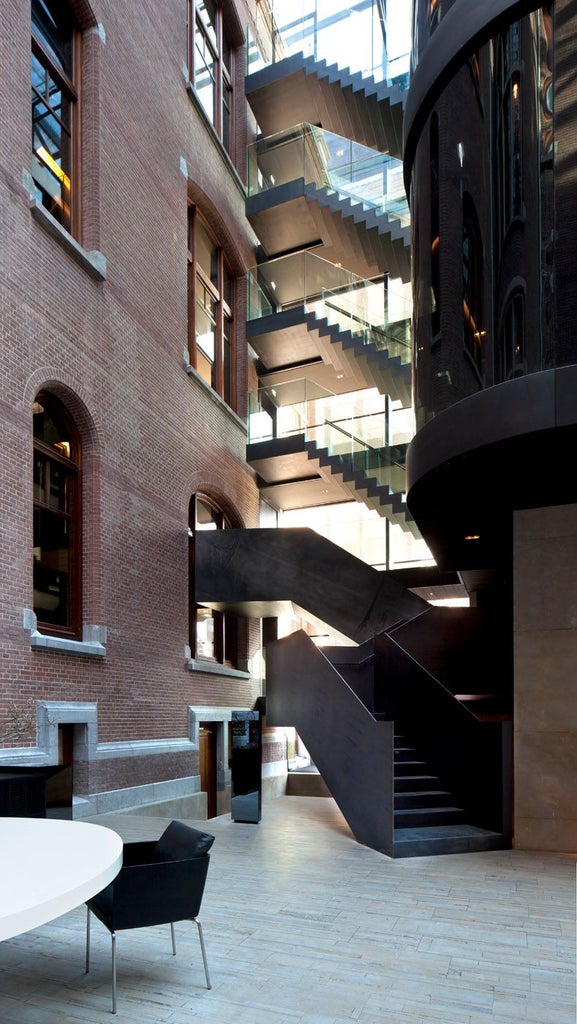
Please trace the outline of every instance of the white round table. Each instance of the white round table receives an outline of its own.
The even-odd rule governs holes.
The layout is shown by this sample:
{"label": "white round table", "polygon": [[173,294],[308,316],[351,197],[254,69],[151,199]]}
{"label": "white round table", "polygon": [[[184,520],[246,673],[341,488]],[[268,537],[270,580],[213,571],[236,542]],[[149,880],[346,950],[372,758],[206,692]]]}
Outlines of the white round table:
{"label": "white round table", "polygon": [[0,817],[0,941],[38,926],[63,914],[84,902],[102,889],[116,876],[122,864],[123,839],[111,829],[85,822],[42,818]]}

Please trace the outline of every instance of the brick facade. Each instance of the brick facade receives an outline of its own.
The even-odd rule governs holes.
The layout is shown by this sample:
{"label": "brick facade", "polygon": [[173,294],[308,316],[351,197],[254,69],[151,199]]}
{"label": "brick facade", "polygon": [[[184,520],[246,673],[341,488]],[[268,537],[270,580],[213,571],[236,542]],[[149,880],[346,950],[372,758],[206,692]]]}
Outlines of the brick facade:
{"label": "brick facade", "polygon": [[[14,746],[35,748],[35,701],[97,702],[99,743],[186,738],[188,706],[252,707],[261,683],[251,677],[190,671],[185,654],[188,637],[188,504],[198,489],[210,494],[247,527],[258,525],[258,491],[245,459],[246,395],[250,371],[244,337],[245,291],[242,275],[255,261],[253,236],[244,214],[245,101],[240,87],[244,73],[244,49],[237,50],[236,171],[187,89],[183,67],[186,63],[185,3],[159,6],[151,0],[129,6],[97,1],[75,4],[83,29],[82,222],[78,241],[90,258],[75,257],[67,240],[30,207],[30,11],[27,5],[8,3],[0,43],[2,99],[0,170],[1,261],[0,298],[0,419],[2,423],[0,585],[0,738],[6,758]],[[30,631],[23,628],[23,610],[32,608],[32,402],[41,387],[60,397],[72,415],[82,439],[83,519],[83,623],[106,628],[105,658],[31,647]],[[236,314],[237,414],[231,413],[187,366],[187,200],[196,202],[218,235],[238,279]],[[79,779],[93,792],[196,774],[196,755],[105,761],[89,771],[79,766]],[[241,658],[248,665],[260,642],[258,623],[247,622],[241,633]],[[237,21],[246,24],[246,9],[239,7]],[[106,274],[93,273],[92,258]]]}

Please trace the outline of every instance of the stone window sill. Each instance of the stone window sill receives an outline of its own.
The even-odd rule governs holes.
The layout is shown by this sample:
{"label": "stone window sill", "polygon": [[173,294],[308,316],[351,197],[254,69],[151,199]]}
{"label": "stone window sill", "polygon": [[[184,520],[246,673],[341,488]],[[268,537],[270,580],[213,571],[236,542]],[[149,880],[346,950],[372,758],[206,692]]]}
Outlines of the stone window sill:
{"label": "stone window sill", "polygon": [[24,609],[24,628],[29,632],[31,649],[55,651],[61,653],[99,658],[106,658],[106,627],[87,625],[83,627],[83,635],[82,640],[77,640],[53,636],[41,633],[38,629],[36,616],[30,609]]}
{"label": "stone window sill", "polygon": [[107,276],[107,264],[105,256],[99,251],[86,251],[35,197],[34,190],[34,183],[30,174],[24,170],[23,175],[24,184],[29,194],[30,206],[32,216],[89,274],[95,281],[104,281]]}

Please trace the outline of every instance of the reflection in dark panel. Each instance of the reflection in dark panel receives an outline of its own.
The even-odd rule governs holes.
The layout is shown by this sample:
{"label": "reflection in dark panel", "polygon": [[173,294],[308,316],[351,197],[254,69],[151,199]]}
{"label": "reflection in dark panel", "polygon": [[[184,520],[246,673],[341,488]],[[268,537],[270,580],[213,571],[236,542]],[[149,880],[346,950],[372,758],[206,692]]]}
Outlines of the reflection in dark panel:
{"label": "reflection in dark panel", "polygon": [[260,713],[256,711],[232,711],[231,788],[231,816],[233,821],[257,823],[261,820],[261,774],[262,750]]}

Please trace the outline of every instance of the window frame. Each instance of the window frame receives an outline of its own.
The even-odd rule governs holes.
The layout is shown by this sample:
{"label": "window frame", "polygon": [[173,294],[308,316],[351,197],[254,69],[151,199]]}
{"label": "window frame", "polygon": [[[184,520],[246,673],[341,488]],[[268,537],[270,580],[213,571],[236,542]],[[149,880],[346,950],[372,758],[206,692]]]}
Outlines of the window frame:
{"label": "window frame", "polygon": [[[44,621],[34,599],[32,603],[37,619],[39,631],[46,634],[69,639],[80,639],[82,632],[82,446],[79,432],[66,406],[51,392],[41,391],[36,396],[34,404],[39,403],[52,408],[67,429],[72,445],[71,457],[67,457],[62,453],[36,436],[33,426],[33,477],[36,467],[36,461],[39,455],[44,461],[44,466],[57,465],[66,474],[67,510],[56,509],[48,503],[38,500],[33,488],[33,520],[40,513],[55,515],[69,523],[68,566],[68,575],[66,591],[68,612],[66,623],[57,623]],[[36,563],[33,551],[33,568]]]}
{"label": "window frame", "polygon": [[[32,162],[32,177],[37,190],[37,197],[40,205],[50,212],[66,231],[78,240],[81,232],[80,215],[81,211],[80,192],[80,124],[81,94],[82,33],[75,22],[70,6],[66,3],[64,14],[61,20],[69,34],[69,43],[71,51],[70,67],[68,71],[63,69],[49,50],[36,28],[31,13],[31,55],[37,59],[44,69],[46,76],[50,75],[66,97],[70,107],[69,125],[53,111],[53,116],[57,119],[69,138],[69,157],[62,170],[69,180],[69,213],[67,217],[60,215],[54,205],[45,201],[41,186],[34,174],[34,158],[38,159],[34,146],[35,121],[33,111],[35,105],[32,97],[32,139],[31,144]],[[31,89],[41,103],[48,107],[48,102],[38,91],[33,84],[31,75]]]}
{"label": "window frame", "polygon": [[[200,10],[199,0],[187,0],[187,59],[189,80],[191,87],[225,150],[232,156],[234,149],[235,125],[234,108],[234,87],[235,55],[234,48],[230,43],[224,23],[223,5],[219,0],[214,0],[215,14],[214,39],[203,20]],[[197,48],[197,38],[202,40],[203,46],[211,55],[214,72],[211,76],[214,83],[213,110],[211,116],[207,111],[196,85],[197,74],[199,70]],[[228,110],[228,119],[224,114]]]}
{"label": "window frame", "polygon": [[[188,210],[188,255],[187,259],[188,289],[188,344],[190,365],[199,373],[207,385],[220,396],[230,408],[235,409],[236,393],[236,353],[234,312],[236,284],[235,278],[223,248],[196,206],[190,202]],[[212,365],[210,384],[199,367],[202,358],[207,359],[207,354],[197,342],[197,330],[200,287],[215,304],[214,359]],[[216,263],[216,283],[198,261],[197,228],[199,223],[213,244]],[[226,279],[230,284],[230,303],[226,297]]]}
{"label": "window frame", "polygon": [[[215,499],[205,492],[197,492],[190,499],[189,510],[189,644],[193,660],[205,662],[207,666],[214,665],[238,669],[239,635],[238,616],[231,612],[223,612],[211,609],[197,603],[195,599],[195,569],[194,546],[196,533],[198,529],[198,506],[201,501],[210,509],[216,529],[228,529],[233,527],[231,520]],[[198,652],[198,631],[199,611],[202,607],[203,611],[209,611],[213,624],[213,656]]]}

